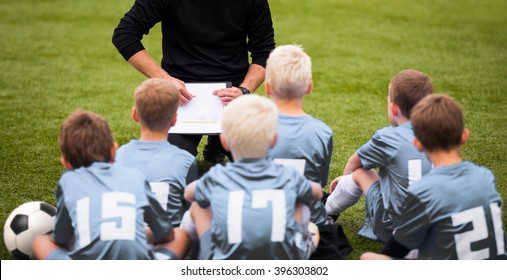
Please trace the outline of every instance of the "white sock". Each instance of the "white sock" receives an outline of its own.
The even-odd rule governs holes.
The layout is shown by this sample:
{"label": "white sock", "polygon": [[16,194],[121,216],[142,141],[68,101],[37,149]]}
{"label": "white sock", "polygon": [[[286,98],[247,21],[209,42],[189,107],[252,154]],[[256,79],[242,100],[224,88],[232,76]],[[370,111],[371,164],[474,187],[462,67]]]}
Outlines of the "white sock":
{"label": "white sock", "polygon": [[360,198],[363,192],[355,183],[351,174],[342,177],[334,190],[327,199],[325,207],[326,211],[328,215],[336,215],[355,204]]}

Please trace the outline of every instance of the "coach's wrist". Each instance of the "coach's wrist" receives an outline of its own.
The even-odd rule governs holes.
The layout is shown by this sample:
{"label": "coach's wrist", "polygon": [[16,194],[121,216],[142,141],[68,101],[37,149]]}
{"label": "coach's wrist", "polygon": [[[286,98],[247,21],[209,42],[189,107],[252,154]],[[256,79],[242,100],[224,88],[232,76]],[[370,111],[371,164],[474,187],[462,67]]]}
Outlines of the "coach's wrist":
{"label": "coach's wrist", "polygon": [[238,87],[242,92],[243,95],[248,94],[252,93],[251,92],[248,88],[242,86],[238,86]]}

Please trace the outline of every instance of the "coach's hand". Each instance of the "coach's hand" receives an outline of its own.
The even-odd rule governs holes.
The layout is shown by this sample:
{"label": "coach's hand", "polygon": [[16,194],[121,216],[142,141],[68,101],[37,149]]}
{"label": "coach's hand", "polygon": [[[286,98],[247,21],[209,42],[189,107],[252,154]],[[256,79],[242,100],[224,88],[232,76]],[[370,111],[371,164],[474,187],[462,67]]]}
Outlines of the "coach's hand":
{"label": "coach's hand", "polygon": [[179,104],[182,105],[187,103],[192,99],[192,95],[187,89],[184,82],[178,79],[171,76],[170,78],[169,76],[170,81],[173,83],[180,93]]}
{"label": "coach's hand", "polygon": [[229,88],[225,88],[213,91],[213,94],[219,97],[224,105],[226,105],[232,101],[234,99],[243,94],[242,90],[236,87],[233,87]]}

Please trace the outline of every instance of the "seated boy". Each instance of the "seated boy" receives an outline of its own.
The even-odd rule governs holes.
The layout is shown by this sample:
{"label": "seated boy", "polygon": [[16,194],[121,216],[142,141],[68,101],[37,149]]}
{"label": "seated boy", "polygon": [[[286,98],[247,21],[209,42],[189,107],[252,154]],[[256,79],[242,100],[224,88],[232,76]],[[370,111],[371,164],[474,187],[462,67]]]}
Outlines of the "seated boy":
{"label": "seated boy", "polygon": [[[333,148],[333,131],[321,121],[303,112],[303,98],[312,91],[312,65],[310,57],[297,45],[285,45],[274,48],[267,61],[265,86],[267,95],[271,97],[278,109],[277,143],[272,149],[268,150],[268,157],[276,159],[293,159],[303,161],[305,178],[320,183],[323,187],[327,185]],[[326,212],[321,201],[314,201],[311,206],[311,221],[317,225],[323,225],[326,221]]]}
{"label": "seated boy", "polygon": [[[67,170],[61,177],[56,188],[57,211],[53,233],[36,237],[33,244],[34,255],[39,259],[171,259],[182,258],[186,252],[189,242],[187,234],[182,230],[172,228],[169,217],[162,208],[151,191],[144,175],[136,169],[113,165],[117,145],[105,120],[97,114],[83,111],[76,111],[69,116],[62,125],[58,142],[62,153],[61,162]],[[147,242],[155,245],[152,250],[148,249]],[[144,226],[147,222],[149,229]]]}
{"label": "seated boy", "polygon": [[303,203],[307,205],[313,200],[319,199],[322,195],[321,185],[308,180],[294,169],[275,164],[272,160],[266,158],[266,150],[276,144],[277,109],[269,99],[255,95],[246,95],[235,99],[225,109],[222,121],[222,132],[220,138],[225,149],[230,150],[235,160],[224,165],[216,165],[198,180],[190,184],[185,191],[185,198],[198,204],[191,207],[191,214],[196,223],[197,231],[201,239],[201,259],[303,259],[308,257],[307,243],[303,236],[302,221],[298,204]]}
{"label": "seated boy", "polygon": [[[390,81],[388,93],[388,116],[392,126],[383,128],[375,132],[371,139],[354,153],[349,159],[344,169],[343,176],[337,178],[331,182],[330,187],[331,193],[326,202],[326,210],[329,215],[337,215],[357,202],[364,192],[366,200],[365,210],[365,224],[358,234],[365,237],[386,242],[390,237],[400,211],[401,202],[405,199],[408,186],[419,179],[431,169],[431,163],[423,153],[415,149],[412,143],[414,136],[412,126],[410,121],[412,108],[423,98],[433,92],[431,80],[427,75],[415,70],[403,70],[395,75]],[[372,169],[379,168],[378,174]]]}
{"label": "seated boy", "polygon": [[176,113],[179,102],[179,92],[171,82],[165,79],[156,78],[146,80],[138,86],[134,93],[136,103],[132,109],[132,119],[140,125],[141,135],[139,140],[132,140],[118,149],[116,163],[121,165],[135,168],[141,171],[150,183],[151,189],[164,209],[170,215],[173,226],[179,227],[184,212],[188,209],[188,205],[183,196],[184,190],[187,185],[198,178],[198,171],[195,157],[189,153],[167,142],[168,129],[176,123]]}
{"label": "seated boy", "polygon": [[407,192],[407,196],[402,205],[398,224],[391,239],[382,251],[385,255],[366,253],[361,256],[362,259],[388,259],[392,257],[403,257],[409,249],[419,249],[419,259],[494,259],[505,258],[506,246],[506,238],[501,216],[501,198],[496,188],[494,174],[488,169],[460,159],[460,147],[466,143],[470,131],[464,127],[463,116],[459,104],[446,95],[435,94],[425,98],[413,109],[412,122],[416,137],[414,143],[418,150],[424,151],[433,163],[435,167],[419,181],[411,185]]}

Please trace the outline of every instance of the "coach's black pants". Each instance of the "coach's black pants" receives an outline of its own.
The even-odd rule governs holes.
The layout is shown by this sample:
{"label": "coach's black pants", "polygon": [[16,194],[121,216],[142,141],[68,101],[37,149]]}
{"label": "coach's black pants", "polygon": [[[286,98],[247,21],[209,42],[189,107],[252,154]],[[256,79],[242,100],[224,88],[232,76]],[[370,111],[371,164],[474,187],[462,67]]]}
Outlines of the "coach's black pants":
{"label": "coach's black pants", "polygon": [[[199,153],[197,149],[201,140],[203,135],[199,134],[168,134],[168,142],[182,149],[187,151],[195,156]],[[231,154],[225,150],[222,146],[220,142],[219,135],[208,135],[207,150],[208,153],[221,153],[227,156],[231,161],[232,159]]]}

